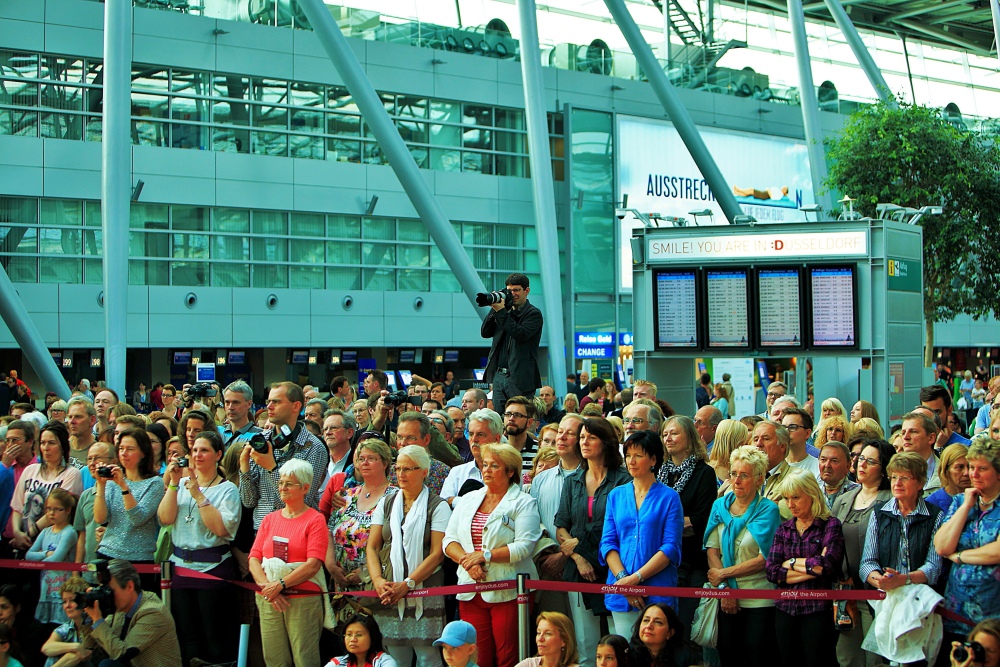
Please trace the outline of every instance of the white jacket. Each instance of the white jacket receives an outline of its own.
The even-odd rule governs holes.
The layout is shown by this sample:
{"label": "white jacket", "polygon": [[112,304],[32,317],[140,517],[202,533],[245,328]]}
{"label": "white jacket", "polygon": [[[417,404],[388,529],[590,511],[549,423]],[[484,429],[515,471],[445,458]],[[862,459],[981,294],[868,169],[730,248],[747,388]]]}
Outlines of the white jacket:
{"label": "white jacket", "polygon": [[934,609],[943,597],[926,584],[901,586],[888,592],[885,600],[870,601],[875,611],[875,620],[861,648],[881,655],[892,661],[903,664],[924,660],[933,665],[941,647],[943,632],[941,617],[934,613]]}
{"label": "white jacket", "polygon": [[[515,580],[518,573],[526,573],[531,579],[538,576],[532,557],[536,543],[540,539],[542,530],[536,500],[520,490],[519,485],[513,484],[490,515],[483,530],[483,548],[492,550],[506,545],[510,552],[510,563],[492,562],[487,571],[486,582]],[[472,519],[485,497],[487,489],[482,488],[454,500],[453,512],[443,542],[445,552],[451,543],[457,543],[468,553],[474,551],[471,532]],[[516,589],[482,592],[483,600],[489,603],[506,602],[516,598]],[[464,568],[458,567],[458,584],[476,584]],[[476,594],[471,592],[457,595],[458,600],[471,600]]]}

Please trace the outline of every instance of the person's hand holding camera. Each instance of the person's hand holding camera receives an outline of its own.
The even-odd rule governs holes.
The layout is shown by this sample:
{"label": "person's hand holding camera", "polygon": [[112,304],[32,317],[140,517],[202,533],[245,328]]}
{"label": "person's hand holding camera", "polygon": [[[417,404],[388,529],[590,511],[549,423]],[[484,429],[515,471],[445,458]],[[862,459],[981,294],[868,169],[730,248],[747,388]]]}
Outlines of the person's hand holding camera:
{"label": "person's hand holding camera", "polygon": [[[270,471],[277,467],[276,461],[273,451],[273,446],[271,442],[267,442],[267,447],[266,452],[260,452],[255,449],[250,444],[244,445],[244,450],[241,454],[240,461],[240,467],[242,472],[249,472],[249,460],[254,460],[252,461],[265,470]],[[246,466],[244,469],[244,457],[246,457]]]}
{"label": "person's hand holding camera", "polygon": [[178,487],[181,479],[184,475],[185,469],[180,468],[177,464],[175,460],[168,464],[165,472],[165,476],[168,483],[168,487]]}
{"label": "person's hand holding camera", "polygon": [[982,663],[976,661],[977,653],[976,648],[982,648],[975,642],[964,642],[953,641],[950,656],[951,667],[970,667],[973,665]]}
{"label": "person's hand holding camera", "polygon": [[[85,612],[90,618],[93,624],[103,619],[103,616],[100,607],[100,603],[98,599],[94,599],[91,605],[85,605],[83,608]],[[94,590],[93,588],[88,588],[88,593]]]}

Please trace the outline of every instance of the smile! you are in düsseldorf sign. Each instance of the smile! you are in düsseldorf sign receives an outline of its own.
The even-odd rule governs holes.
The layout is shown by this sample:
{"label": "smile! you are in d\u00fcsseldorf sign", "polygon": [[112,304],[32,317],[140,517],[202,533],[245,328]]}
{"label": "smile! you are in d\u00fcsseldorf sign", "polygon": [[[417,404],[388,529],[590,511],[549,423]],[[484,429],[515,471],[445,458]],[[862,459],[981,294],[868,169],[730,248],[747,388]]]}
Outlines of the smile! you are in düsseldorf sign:
{"label": "smile! you are in d\u00fcsseldorf sign", "polygon": [[[628,195],[628,206],[644,213],[658,213],[665,217],[683,217],[694,223],[689,211],[709,209],[713,217],[699,216],[697,224],[728,224],[722,210],[672,124],[668,122],[618,116],[617,193]],[[815,204],[805,142],[786,138],[699,127],[703,139],[744,212],[760,222],[805,222],[806,218],[800,207]],[[620,285],[629,290],[632,285],[632,262],[630,240],[633,228],[643,224],[630,215],[620,223]]]}

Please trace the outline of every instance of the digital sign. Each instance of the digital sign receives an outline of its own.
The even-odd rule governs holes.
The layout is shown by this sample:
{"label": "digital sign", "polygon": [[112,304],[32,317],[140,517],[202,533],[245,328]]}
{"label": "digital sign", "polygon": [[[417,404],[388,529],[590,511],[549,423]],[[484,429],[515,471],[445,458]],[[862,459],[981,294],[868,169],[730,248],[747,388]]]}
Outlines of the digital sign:
{"label": "digital sign", "polygon": [[722,347],[750,348],[750,340],[748,306],[748,277],[746,269],[710,270],[705,272],[708,322],[708,344],[709,348]]}
{"label": "digital sign", "polygon": [[812,319],[812,338],[811,343],[813,347],[856,347],[856,315],[855,276],[853,267],[843,266],[841,267],[813,267],[809,269]]}
{"label": "digital sign", "polygon": [[687,236],[675,239],[647,238],[646,257],[649,263],[684,260],[735,259],[751,260],[793,258],[820,258],[832,256],[865,257],[868,250],[867,231],[845,231],[841,232],[797,232],[764,234],[722,235],[707,232],[699,236]]}
{"label": "digital sign", "polygon": [[757,275],[758,313],[759,321],[758,325],[760,348],[780,347],[799,347],[803,346],[801,308],[801,278],[798,268],[761,268]]}
{"label": "digital sign", "polygon": [[696,273],[691,271],[658,271],[654,273],[654,298],[656,346],[660,348],[698,348],[698,317]]}

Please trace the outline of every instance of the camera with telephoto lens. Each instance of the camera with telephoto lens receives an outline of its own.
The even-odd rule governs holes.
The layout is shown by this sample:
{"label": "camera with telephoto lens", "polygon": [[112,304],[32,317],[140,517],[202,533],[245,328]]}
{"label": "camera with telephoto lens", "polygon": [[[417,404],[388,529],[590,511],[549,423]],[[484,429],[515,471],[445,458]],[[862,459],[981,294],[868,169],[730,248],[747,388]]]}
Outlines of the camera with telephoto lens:
{"label": "camera with telephoto lens", "polygon": [[189,396],[194,398],[207,397],[215,397],[217,392],[210,382],[198,382],[189,387],[185,393]]}
{"label": "camera with telephoto lens", "polygon": [[104,478],[111,479],[113,476],[113,470],[111,466],[101,466],[97,468],[97,473],[99,477]]}
{"label": "camera with telephoto lens", "polygon": [[411,403],[410,398],[405,391],[399,390],[400,391],[391,392],[383,397],[383,404],[389,407],[397,407],[404,404]]}
{"label": "camera with telephoto lens", "polygon": [[107,561],[95,561],[92,563],[95,568],[96,577],[99,585],[85,592],[76,594],[75,601],[78,608],[92,607],[96,602],[103,617],[107,617],[115,612],[114,594],[109,585],[111,578]]}
{"label": "camera with telephoto lens", "polygon": [[954,648],[953,653],[954,660],[960,664],[965,662],[968,659],[970,650],[973,656],[973,662],[980,663],[985,663],[986,659],[985,649],[979,642],[971,641]]}
{"label": "camera with telephoto lens", "polygon": [[177,459],[176,463],[178,468],[188,468],[190,464],[188,457],[182,456]]}
{"label": "camera with telephoto lens", "polygon": [[484,307],[503,302],[505,307],[509,306],[513,298],[511,291],[507,288],[489,293],[477,293],[476,298],[476,302],[479,307]]}
{"label": "camera with telephoto lens", "polygon": [[250,438],[249,443],[253,450],[262,454],[266,454],[268,450],[268,443],[261,433],[256,433]]}

